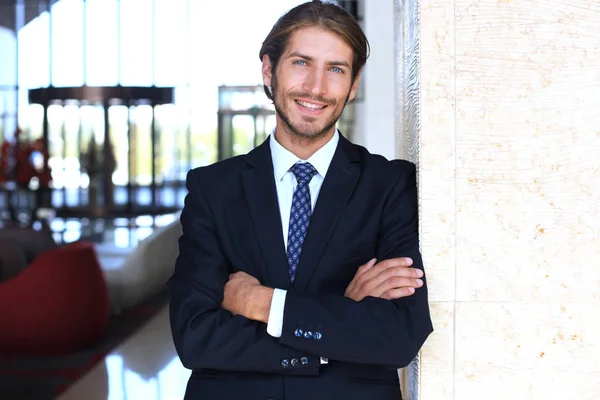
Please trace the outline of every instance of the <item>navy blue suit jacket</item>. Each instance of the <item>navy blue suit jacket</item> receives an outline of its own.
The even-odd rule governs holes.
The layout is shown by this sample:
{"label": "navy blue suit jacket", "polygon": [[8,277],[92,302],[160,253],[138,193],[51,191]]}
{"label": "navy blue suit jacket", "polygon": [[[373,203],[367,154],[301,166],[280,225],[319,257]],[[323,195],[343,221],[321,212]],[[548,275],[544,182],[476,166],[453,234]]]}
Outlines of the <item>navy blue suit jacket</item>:
{"label": "navy blue suit jacket", "polygon": [[[343,295],[359,266],[375,257],[379,260],[401,257],[411,257],[416,268],[423,268],[418,246],[417,199],[415,165],[406,161],[389,161],[341,138],[319,195],[304,243],[294,285],[290,286],[270,150],[268,140],[248,154],[189,171],[187,179],[188,192],[181,218],[183,233],[179,242],[180,252],[173,275],[167,283],[170,293],[170,321],[175,345],[183,365],[192,370],[185,399],[287,399],[400,400],[397,368],[409,365],[433,329],[430,318],[426,283],[411,296],[392,301],[371,297],[356,302]],[[287,289],[282,338],[275,338],[266,333],[266,324],[235,316],[220,307],[224,286],[230,273],[242,270],[253,276],[266,286]],[[320,365],[320,357],[329,358],[329,365]]]}

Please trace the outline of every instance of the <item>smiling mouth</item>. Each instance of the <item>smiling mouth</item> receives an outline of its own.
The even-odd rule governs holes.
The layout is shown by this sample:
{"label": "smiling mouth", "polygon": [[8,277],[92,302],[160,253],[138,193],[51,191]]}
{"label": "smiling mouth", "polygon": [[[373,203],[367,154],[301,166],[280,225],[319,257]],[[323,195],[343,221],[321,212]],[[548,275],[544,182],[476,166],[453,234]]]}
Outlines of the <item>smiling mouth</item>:
{"label": "smiling mouth", "polygon": [[316,104],[304,101],[296,100],[296,103],[302,107],[310,111],[318,111],[322,110],[328,106],[324,105]]}

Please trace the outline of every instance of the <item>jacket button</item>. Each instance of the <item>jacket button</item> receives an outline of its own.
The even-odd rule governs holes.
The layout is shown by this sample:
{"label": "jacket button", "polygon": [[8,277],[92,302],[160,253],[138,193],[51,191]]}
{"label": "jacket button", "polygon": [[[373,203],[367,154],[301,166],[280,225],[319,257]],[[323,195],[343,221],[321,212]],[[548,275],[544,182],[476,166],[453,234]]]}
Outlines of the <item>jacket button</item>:
{"label": "jacket button", "polygon": [[306,331],[304,334],[304,338],[306,339],[310,339],[314,336],[313,335],[311,331]]}
{"label": "jacket button", "polygon": [[285,368],[289,367],[289,360],[287,359],[283,359],[282,361],[281,359],[281,364],[283,368]]}
{"label": "jacket button", "polygon": [[291,365],[294,367],[297,367],[299,362],[297,358],[293,358],[291,361]]}
{"label": "jacket button", "polygon": [[317,332],[314,333],[313,338],[317,341],[322,339],[322,333],[317,331]]}
{"label": "jacket button", "polygon": [[298,328],[298,329],[295,330],[295,336],[297,337],[301,337],[303,334],[304,333],[303,330]]}
{"label": "jacket button", "polygon": [[302,357],[301,360],[302,365],[308,365],[309,361],[307,357]]}

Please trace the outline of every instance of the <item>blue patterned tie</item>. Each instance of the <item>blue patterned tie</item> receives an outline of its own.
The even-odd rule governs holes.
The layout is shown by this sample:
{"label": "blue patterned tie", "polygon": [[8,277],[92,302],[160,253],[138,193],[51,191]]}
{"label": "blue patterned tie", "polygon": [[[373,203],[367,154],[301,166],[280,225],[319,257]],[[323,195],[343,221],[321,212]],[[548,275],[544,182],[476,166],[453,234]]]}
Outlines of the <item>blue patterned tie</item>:
{"label": "blue patterned tie", "polygon": [[312,178],[317,172],[315,168],[309,163],[297,163],[289,169],[294,173],[297,181],[297,186],[293,196],[290,216],[287,247],[287,251],[290,280],[293,284],[295,277],[304,240],[310,220],[312,212],[309,184]]}

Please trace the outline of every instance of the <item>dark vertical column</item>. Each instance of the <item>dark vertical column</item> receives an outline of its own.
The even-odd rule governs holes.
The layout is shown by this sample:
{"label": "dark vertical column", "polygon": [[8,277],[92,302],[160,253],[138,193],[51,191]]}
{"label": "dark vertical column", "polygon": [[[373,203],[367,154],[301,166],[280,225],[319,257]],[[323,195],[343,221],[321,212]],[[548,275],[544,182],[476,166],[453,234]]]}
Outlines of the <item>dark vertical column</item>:
{"label": "dark vertical column", "polygon": [[[78,119],[77,142],[77,157],[79,160],[81,165],[82,158],[83,136],[83,131],[82,110],[82,106],[81,101],[78,105]],[[85,205],[83,193],[83,188],[81,184],[77,185],[78,191],[78,202],[77,206],[81,206]],[[88,187],[88,194],[89,192],[89,185]]]}
{"label": "dark vertical column", "polygon": [[[49,132],[48,109],[48,104],[46,101],[43,105],[43,130],[42,134],[43,140],[43,144],[44,148],[50,151],[49,146]],[[52,203],[52,191],[48,188],[47,199],[48,206],[54,206]],[[42,189],[39,189],[36,194],[37,198],[36,199],[38,205],[42,203],[41,194],[40,194]],[[64,207],[66,200],[66,196],[64,192],[64,186],[63,188],[63,193],[62,206]],[[32,211],[31,223],[36,216]],[[48,168],[45,164],[44,169]],[[48,172],[45,169],[44,173]]]}
{"label": "dark vertical column", "polygon": [[48,110],[48,105],[47,100],[42,104],[43,108],[43,144],[45,148],[49,150],[49,131]]}
{"label": "dark vertical column", "polygon": [[259,142],[258,119],[258,113],[256,112],[252,112],[252,116],[254,124],[254,129],[253,144],[253,148],[257,147],[257,146]]}
{"label": "dark vertical column", "polygon": [[218,111],[218,159],[219,161],[233,157],[234,151],[233,153],[234,139],[233,120],[236,114],[230,110],[226,110],[222,111]]}
{"label": "dark vertical column", "polygon": [[133,107],[133,116],[130,120],[130,145],[129,154],[130,166],[131,170],[130,175],[131,195],[129,200],[131,203],[130,209],[135,210],[137,205],[138,197],[138,184],[135,179],[137,175],[137,167],[135,163],[137,151],[138,143],[138,134],[136,122],[137,102],[131,101],[129,108]]}
{"label": "dark vertical column", "polygon": [[103,176],[103,192],[105,208],[109,215],[114,209],[114,202],[112,178],[112,164],[113,160],[112,158],[113,154],[111,145],[109,115],[109,108],[110,104],[108,100],[105,99],[103,103],[104,109],[104,132],[103,155],[103,163],[104,167]]}
{"label": "dark vertical column", "polygon": [[127,195],[126,206],[126,210],[129,215],[133,210],[133,203],[134,195],[133,190],[132,181],[134,177],[133,172],[134,167],[133,164],[133,146],[132,127],[131,104],[127,102],[127,119],[128,125],[127,132],[128,154],[127,160],[128,164]]}
{"label": "dark vertical column", "polygon": [[[67,157],[67,139],[65,119],[65,103],[64,100],[61,104],[62,110],[62,118],[60,132],[62,143],[62,149],[63,171],[65,170],[65,166],[64,162]],[[67,186],[63,185],[62,189],[63,195],[63,202],[66,207],[68,205],[67,196],[68,195],[67,190]]]}
{"label": "dark vertical column", "polygon": [[224,118],[225,118],[222,112],[218,110],[217,133],[218,134],[217,141],[217,147],[218,149],[217,160],[220,161],[224,159],[223,155],[225,150],[224,132]]}
{"label": "dark vertical column", "polygon": [[156,117],[156,112],[155,108],[156,106],[153,102],[152,106],[151,132],[151,208],[156,209],[157,207],[157,200],[156,169],[157,164],[156,157],[157,153],[156,149],[157,145]]}

